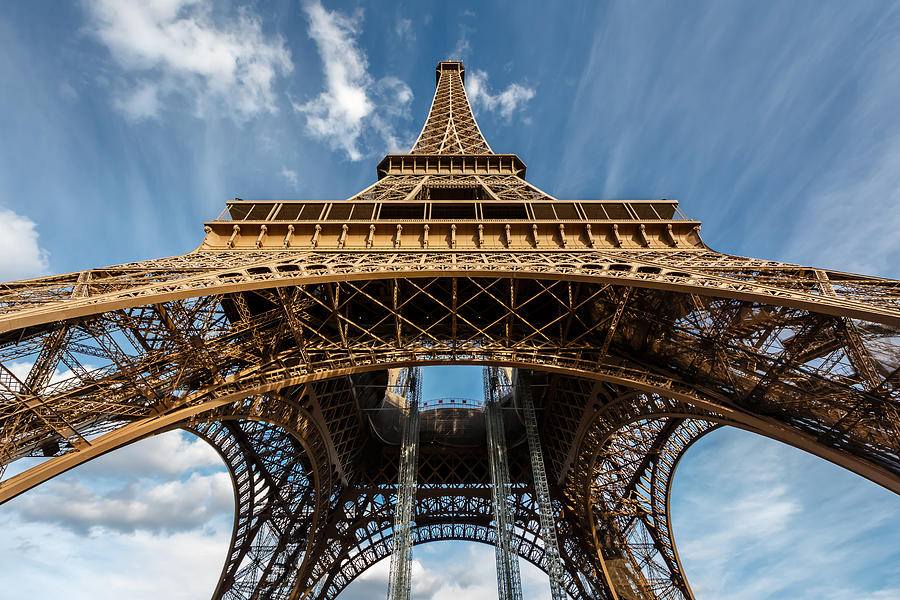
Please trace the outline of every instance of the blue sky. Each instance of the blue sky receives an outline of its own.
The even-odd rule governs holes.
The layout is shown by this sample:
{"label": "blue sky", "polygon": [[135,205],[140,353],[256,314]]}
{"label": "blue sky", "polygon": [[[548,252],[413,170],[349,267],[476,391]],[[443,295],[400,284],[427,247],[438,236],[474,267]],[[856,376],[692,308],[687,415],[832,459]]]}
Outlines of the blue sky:
{"label": "blue sky", "polygon": [[[900,7],[884,2],[582,2],[557,9],[543,2],[467,3],[212,2],[208,0],[156,0],[130,5],[109,0],[64,2],[4,2],[0,12],[0,214],[7,233],[0,240],[0,279],[6,280],[181,253],[200,243],[203,221],[217,217],[228,198],[344,198],[369,184],[384,152],[408,149],[421,127],[433,93],[435,62],[450,57],[466,61],[469,92],[479,124],[496,152],[516,152],[528,165],[528,180],[560,198],[678,198],[686,215],[703,220],[704,240],[719,251],[895,277],[900,276],[900,119]],[[892,494],[794,450],[735,431],[718,431],[696,445],[679,471],[673,512],[685,566],[700,598],[900,598],[900,502]],[[83,584],[68,597],[134,597],[153,593],[186,598],[204,597],[215,583],[229,534],[230,493],[217,466],[198,443],[172,433],[104,458],[0,509],[0,575],[21,593],[42,596],[75,580]],[[491,597],[492,558],[488,547],[437,545],[419,550],[419,598]],[[441,567],[454,560],[480,568],[470,586]],[[446,393],[449,377],[431,374],[440,395],[477,396],[481,380],[470,379],[471,392]],[[381,573],[372,571],[353,594],[383,588]],[[155,466],[140,457],[149,454],[184,458]],[[57,509],[62,497],[82,499],[66,512]],[[39,565],[51,565],[59,578],[37,575]]]}

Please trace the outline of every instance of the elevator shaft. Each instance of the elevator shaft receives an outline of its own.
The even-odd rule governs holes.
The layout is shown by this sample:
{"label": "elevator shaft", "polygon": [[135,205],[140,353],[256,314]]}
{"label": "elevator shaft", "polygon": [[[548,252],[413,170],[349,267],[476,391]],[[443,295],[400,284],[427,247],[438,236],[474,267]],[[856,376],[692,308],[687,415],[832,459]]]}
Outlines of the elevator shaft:
{"label": "elevator shaft", "polygon": [[413,537],[413,515],[417,483],[419,424],[419,406],[422,376],[421,369],[409,368],[406,374],[403,393],[406,402],[402,409],[400,418],[401,440],[397,500],[395,508],[393,534],[393,551],[391,557],[388,594],[388,600],[409,600],[411,593],[411,573]]}
{"label": "elevator shaft", "polygon": [[502,396],[500,382],[502,375],[498,368],[485,368],[484,374],[485,408],[487,419],[487,437],[490,465],[494,514],[497,578],[499,600],[522,600],[522,594],[518,558],[511,548],[511,543],[514,531],[514,517],[509,499],[511,490],[505,431],[501,405]]}

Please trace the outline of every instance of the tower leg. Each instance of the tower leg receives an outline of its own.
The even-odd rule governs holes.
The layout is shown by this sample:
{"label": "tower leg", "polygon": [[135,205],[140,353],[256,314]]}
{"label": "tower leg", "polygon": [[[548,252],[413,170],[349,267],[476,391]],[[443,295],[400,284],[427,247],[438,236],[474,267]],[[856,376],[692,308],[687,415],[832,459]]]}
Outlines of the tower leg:
{"label": "tower leg", "polygon": [[556,600],[565,600],[566,596],[563,581],[563,569],[558,547],[556,525],[551,506],[548,484],[537,427],[537,422],[530,387],[522,372],[519,371],[517,393],[523,407],[528,445],[536,498],[537,502],[551,591],[551,599]]}
{"label": "tower leg", "polygon": [[307,563],[308,545],[316,525],[316,492],[310,460],[305,450],[295,437],[283,428],[259,421],[227,420],[201,424],[188,429],[213,445],[225,462],[235,485],[235,526],[231,546],[213,600],[263,598],[286,600],[291,597],[298,577]]}
{"label": "tower leg", "polygon": [[499,370],[495,368],[485,368],[484,373],[485,407],[487,418],[487,437],[490,465],[494,513],[498,593],[499,600],[522,600],[521,580],[517,555],[511,550],[511,541],[513,537],[513,515],[509,501],[511,490],[504,425],[500,404],[501,397],[499,391]]}
{"label": "tower leg", "polygon": [[401,433],[402,439],[397,500],[394,517],[394,541],[391,559],[388,594],[388,600],[409,600],[411,592],[411,575],[412,547],[414,542],[412,521],[415,501],[418,458],[419,419],[418,407],[421,385],[421,369],[409,368],[407,374],[407,391],[405,395],[407,402],[401,417]]}

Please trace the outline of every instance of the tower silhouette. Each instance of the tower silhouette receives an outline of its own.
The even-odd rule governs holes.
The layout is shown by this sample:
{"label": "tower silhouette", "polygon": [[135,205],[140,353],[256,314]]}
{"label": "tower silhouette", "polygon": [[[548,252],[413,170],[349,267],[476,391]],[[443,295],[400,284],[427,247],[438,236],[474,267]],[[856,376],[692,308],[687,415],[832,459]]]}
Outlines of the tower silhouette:
{"label": "tower silhouette", "polygon": [[[3,284],[0,293],[0,467],[27,455],[49,459],[0,483],[2,503],[69,469],[140,439],[177,428],[193,432],[219,451],[235,483],[235,524],[231,545],[213,598],[334,598],[361,572],[394,552],[391,594],[408,595],[410,546],[437,540],[469,540],[497,545],[501,596],[516,598],[517,555],[549,573],[554,597],[621,599],[693,598],[674,544],[669,505],[673,473],[689,445],[714,428],[731,425],[796,446],[900,493],[900,285],[898,281],[717,253],[700,239],[700,222],[685,217],[675,200],[560,200],[525,181],[525,164],[514,154],[495,154],[481,133],[466,98],[462,63],[439,62],[433,106],[410,153],[387,155],[378,165],[375,183],[344,201],[230,201],[220,218],[206,223],[203,243],[185,255]],[[485,366],[485,401],[420,399],[419,366],[437,364]]]}

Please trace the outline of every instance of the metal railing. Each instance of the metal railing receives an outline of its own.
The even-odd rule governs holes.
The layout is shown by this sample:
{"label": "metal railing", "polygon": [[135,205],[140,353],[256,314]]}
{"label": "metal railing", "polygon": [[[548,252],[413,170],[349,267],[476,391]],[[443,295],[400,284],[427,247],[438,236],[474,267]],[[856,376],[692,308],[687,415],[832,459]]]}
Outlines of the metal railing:
{"label": "metal railing", "polygon": [[444,408],[463,408],[483,410],[485,406],[484,400],[479,400],[467,398],[436,398],[423,401],[419,404],[419,411],[421,412]]}

